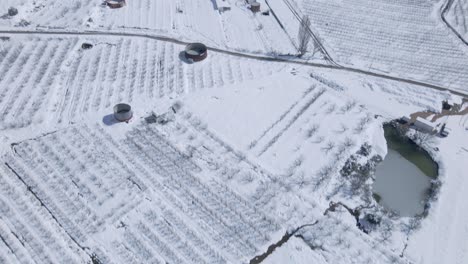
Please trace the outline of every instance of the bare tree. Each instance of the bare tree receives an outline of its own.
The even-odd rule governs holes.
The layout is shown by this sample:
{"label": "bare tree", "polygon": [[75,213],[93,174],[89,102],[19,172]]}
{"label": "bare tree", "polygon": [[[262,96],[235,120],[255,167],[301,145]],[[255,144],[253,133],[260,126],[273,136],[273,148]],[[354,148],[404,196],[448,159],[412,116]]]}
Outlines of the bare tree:
{"label": "bare tree", "polygon": [[335,146],[335,143],[331,141],[329,141],[326,145],[326,146],[321,149],[324,150],[327,155]]}
{"label": "bare tree", "polygon": [[359,133],[363,132],[367,127],[370,122],[372,121],[372,118],[369,114],[365,117],[361,118],[357,126],[354,130],[354,132],[358,134]]}
{"label": "bare tree", "polygon": [[297,49],[300,57],[304,55],[308,50],[308,47],[311,37],[309,30],[311,24],[310,20],[308,16],[303,16],[302,20],[301,21],[298,36],[298,45]]}
{"label": "bare tree", "polygon": [[318,124],[314,124],[306,131],[306,135],[308,139],[309,138],[315,135],[319,128],[319,125]]}

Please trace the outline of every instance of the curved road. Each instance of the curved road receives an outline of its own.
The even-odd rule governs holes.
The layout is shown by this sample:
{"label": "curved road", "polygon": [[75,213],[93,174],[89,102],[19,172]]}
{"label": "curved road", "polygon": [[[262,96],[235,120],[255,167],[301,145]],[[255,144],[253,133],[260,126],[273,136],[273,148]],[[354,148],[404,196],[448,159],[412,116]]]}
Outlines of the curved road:
{"label": "curved road", "polygon": [[452,24],[448,22],[446,18],[446,15],[450,8],[452,7],[454,0],[448,0],[444,6],[442,8],[441,14],[441,18],[442,20],[449,29],[466,45],[468,45],[468,41],[451,25]]}
{"label": "curved road", "polygon": [[[306,61],[295,60],[290,57],[276,57],[252,54],[235,51],[231,51],[213,47],[208,47],[209,50],[223,54],[234,56],[263,61],[282,62],[292,64],[302,65],[320,68],[324,68],[361,74],[390,80],[402,82],[413,85],[416,85],[440,91],[448,91],[456,95],[464,97],[468,97],[468,92],[461,92],[444,87],[419,81],[378,73],[372,72],[350,67],[317,63]],[[152,35],[141,33],[133,33],[97,31],[69,31],[53,30],[47,29],[49,30],[0,30],[0,34],[23,35],[35,34],[46,35],[86,36],[103,36],[126,37],[133,37],[144,38],[168,42],[180,45],[186,45],[190,43],[188,42],[165,36],[157,35]]]}

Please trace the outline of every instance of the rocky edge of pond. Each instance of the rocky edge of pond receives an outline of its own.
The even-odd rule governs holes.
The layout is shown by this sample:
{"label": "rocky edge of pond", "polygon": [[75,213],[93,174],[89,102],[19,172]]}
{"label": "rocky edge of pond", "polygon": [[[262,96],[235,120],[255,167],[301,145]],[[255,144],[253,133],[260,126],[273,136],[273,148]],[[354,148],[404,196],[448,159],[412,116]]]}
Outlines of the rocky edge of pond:
{"label": "rocky edge of pond", "polygon": [[[341,192],[350,197],[357,198],[361,202],[356,208],[352,208],[340,202],[331,203],[330,210],[338,205],[344,206],[349,213],[356,219],[356,224],[360,230],[366,233],[377,231],[382,233],[383,238],[389,238],[392,227],[399,220],[406,222],[403,230],[407,235],[414,230],[419,228],[421,220],[428,215],[432,202],[436,200],[441,186],[441,181],[437,178],[431,180],[431,185],[428,191],[423,213],[407,219],[403,219],[397,214],[385,208],[378,203],[379,196],[373,193],[372,186],[375,180],[375,174],[377,166],[383,161],[383,157],[377,154],[373,154],[372,147],[369,143],[364,143],[357,152],[350,157],[340,171],[340,173],[344,180],[338,188]],[[398,135],[411,144],[414,144],[426,152],[431,156],[429,152],[415,142],[412,138],[407,136],[407,129],[401,129],[399,124],[395,121],[383,124],[383,126],[391,126],[398,131]],[[433,163],[438,163],[432,159]]]}

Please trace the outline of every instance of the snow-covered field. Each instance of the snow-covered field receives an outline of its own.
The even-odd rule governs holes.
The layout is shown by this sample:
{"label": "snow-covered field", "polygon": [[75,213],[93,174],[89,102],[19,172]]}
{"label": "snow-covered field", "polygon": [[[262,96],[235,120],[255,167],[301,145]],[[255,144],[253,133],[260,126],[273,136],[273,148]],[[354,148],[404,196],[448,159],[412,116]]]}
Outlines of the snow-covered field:
{"label": "snow-covered field", "polygon": [[[263,244],[268,242],[280,227],[275,222],[245,200],[228,189],[224,184],[215,181],[213,173],[203,170],[176,149],[157,131],[150,125],[137,125],[128,133],[115,138],[113,129],[97,125],[77,125],[55,133],[24,142],[13,147],[15,155],[5,157],[6,175],[2,184],[2,219],[6,227],[5,233],[15,233],[20,238],[31,237],[23,242],[31,258],[44,262],[72,263],[82,255],[84,248],[90,248],[103,263],[113,262],[140,263],[181,263],[185,262],[196,263],[232,263],[255,254]],[[20,183],[29,188],[29,192],[41,203],[45,215],[53,215],[56,221],[73,241],[67,241],[76,249],[66,253],[59,250],[63,246],[53,237],[55,228],[42,223],[41,215],[28,206],[29,201],[7,201],[26,191]],[[25,222],[33,225],[25,229]],[[17,259],[22,263],[28,259]]]}
{"label": "snow-covered field", "polygon": [[[441,21],[437,1],[376,0],[371,3],[367,0],[357,0],[350,4],[345,1],[337,0],[297,0],[296,9],[300,12],[309,16],[312,23],[311,27],[323,42],[336,61],[343,64],[356,66],[362,69],[378,72],[390,73],[396,76],[405,77],[439,85],[448,86],[453,89],[467,91],[468,74],[465,73],[468,66],[468,47],[458,39],[453,34]],[[281,12],[290,12],[288,9]]]}
{"label": "snow-covered field", "polygon": [[163,35],[180,39],[202,41],[213,46],[258,53],[285,54],[295,54],[294,41],[290,37],[280,26],[272,15],[266,16],[259,14],[254,15],[243,1],[228,0],[232,9],[228,12],[220,12],[215,1],[207,0],[154,1],[150,0],[128,1],[126,7],[121,9],[108,9],[98,0],[86,0],[82,1],[66,0],[41,0],[37,1],[9,0],[9,5],[18,7],[19,15],[12,18],[0,19],[0,26],[13,26],[18,27],[23,20],[27,22],[26,28],[36,27],[56,29],[109,30],[140,32]]}
{"label": "snow-covered field", "polygon": [[[450,117],[447,121],[447,125],[454,128],[454,134],[447,138],[437,144],[440,150],[437,154],[433,154],[442,166],[442,171],[443,183],[440,196],[437,202],[432,206],[430,215],[423,221],[421,230],[417,231],[409,240],[408,253],[418,263],[452,263],[463,264],[468,262],[468,241],[466,238],[468,235],[468,205],[465,201],[468,188],[468,183],[466,169],[466,163],[468,159],[468,115]],[[464,106],[468,106],[466,102]]]}
{"label": "snow-covered field", "polygon": [[[197,64],[187,64],[179,58],[184,46],[143,39],[119,38],[115,37],[78,39],[73,37],[56,38],[42,37],[21,37],[2,42],[3,48],[0,52],[0,84],[3,88],[0,92],[0,106],[3,112],[3,117],[0,121],[0,127],[7,129],[19,128],[52,120],[65,121],[74,121],[86,114],[104,111],[120,101],[148,101],[156,98],[171,97],[204,89],[215,89],[223,85],[239,83],[256,78],[266,77],[281,70],[282,66],[272,63],[259,62],[210,52],[210,60]],[[81,50],[81,44],[86,42],[92,43],[96,46],[90,50]]]}
{"label": "snow-covered field", "polygon": [[[228,0],[232,10],[220,13],[214,1],[206,0],[128,0],[125,8],[113,10],[101,5],[102,1],[6,0],[0,7],[0,17],[11,6],[18,8],[19,15],[0,18],[1,30],[60,30],[62,34],[0,34],[0,225],[0,263],[261,263],[339,263],[450,263],[463,264],[468,262],[466,191],[468,187],[464,165],[468,159],[468,115],[443,117],[436,122],[445,122],[453,130],[447,138],[434,138],[423,145],[439,164],[440,194],[431,203],[426,218],[398,217],[380,206],[372,197],[372,177],[356,179],[340,171],[353,158],[361,165],[371,167],[388,152],[381,123],[424,110],[441,111],[442,100],[461,103],[462,98],[449,92],[340,69],[331,69],[247,55],[271,56],[296,53],[298,22],[297,16],[306,13],[310,16],[313,30],[338,63],[435,84],[466,93],[468,54],[466,47],[440,22],[440,3],[436,1],[354,1],[352,5],[337,0],[259,1],[264,11],[269,5],[276,15],[253,15],[244,1]],[[208,59],[193,64],[183,57],[184,45],[176,44],[187,41],[201,41],[219,50],[208,50]],[[135,116],[127,123],[117,123],[112,116],[113,106],[121,102],[131,103]],[[356,224],[371,213],[382,217],[380,223],[365,232]],[[70,35],[63,31],[79,32],[94,29],[95,35]],[[157,39],[131,35],[135,33],[168,37]],[[301,61],[320,55],[311,50]],[[83,49],[82,43],[94,44],[91,49]],[[297,15],[290,8],[302,7]]]}

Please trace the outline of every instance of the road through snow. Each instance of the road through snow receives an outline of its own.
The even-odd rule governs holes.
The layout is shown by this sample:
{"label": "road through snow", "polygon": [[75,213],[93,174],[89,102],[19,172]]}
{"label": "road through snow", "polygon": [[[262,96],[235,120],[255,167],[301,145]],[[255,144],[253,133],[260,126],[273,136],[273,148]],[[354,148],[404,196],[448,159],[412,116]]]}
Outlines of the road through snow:
{"label": "road through snow", "polygon": [[[293,60],[290,58],[274,57],[262,55],[250,54],[241,52],[231,51],[214,47],[208,47],[209,50],[220,53],[240,57],[265,61],[279,62],[325,68],[357,73],[406,83],[425,87],[441,91],[449,91],[454,94],[459,96],[468,97],[468,93],[465,93],[440,86],[419,81],[402,78],[379,73],[372,72],[350,67],[324,64],[311,62],[307,61]],[[189,44],[189,42],[181,41],[174,38],[158,35],[152,35],[139,33],[127,32],[123,33],[119,32],[91,31],[71,31],[49,30],[39,30],[35,31],[27,30],[23,31],[19,30],[0,30],[0,34],[4,34],[25,35],[30,34],[53,35],[85,36],[107,36],[130,37],[137,37],[169,42],[174,44],[185,45]]]}

